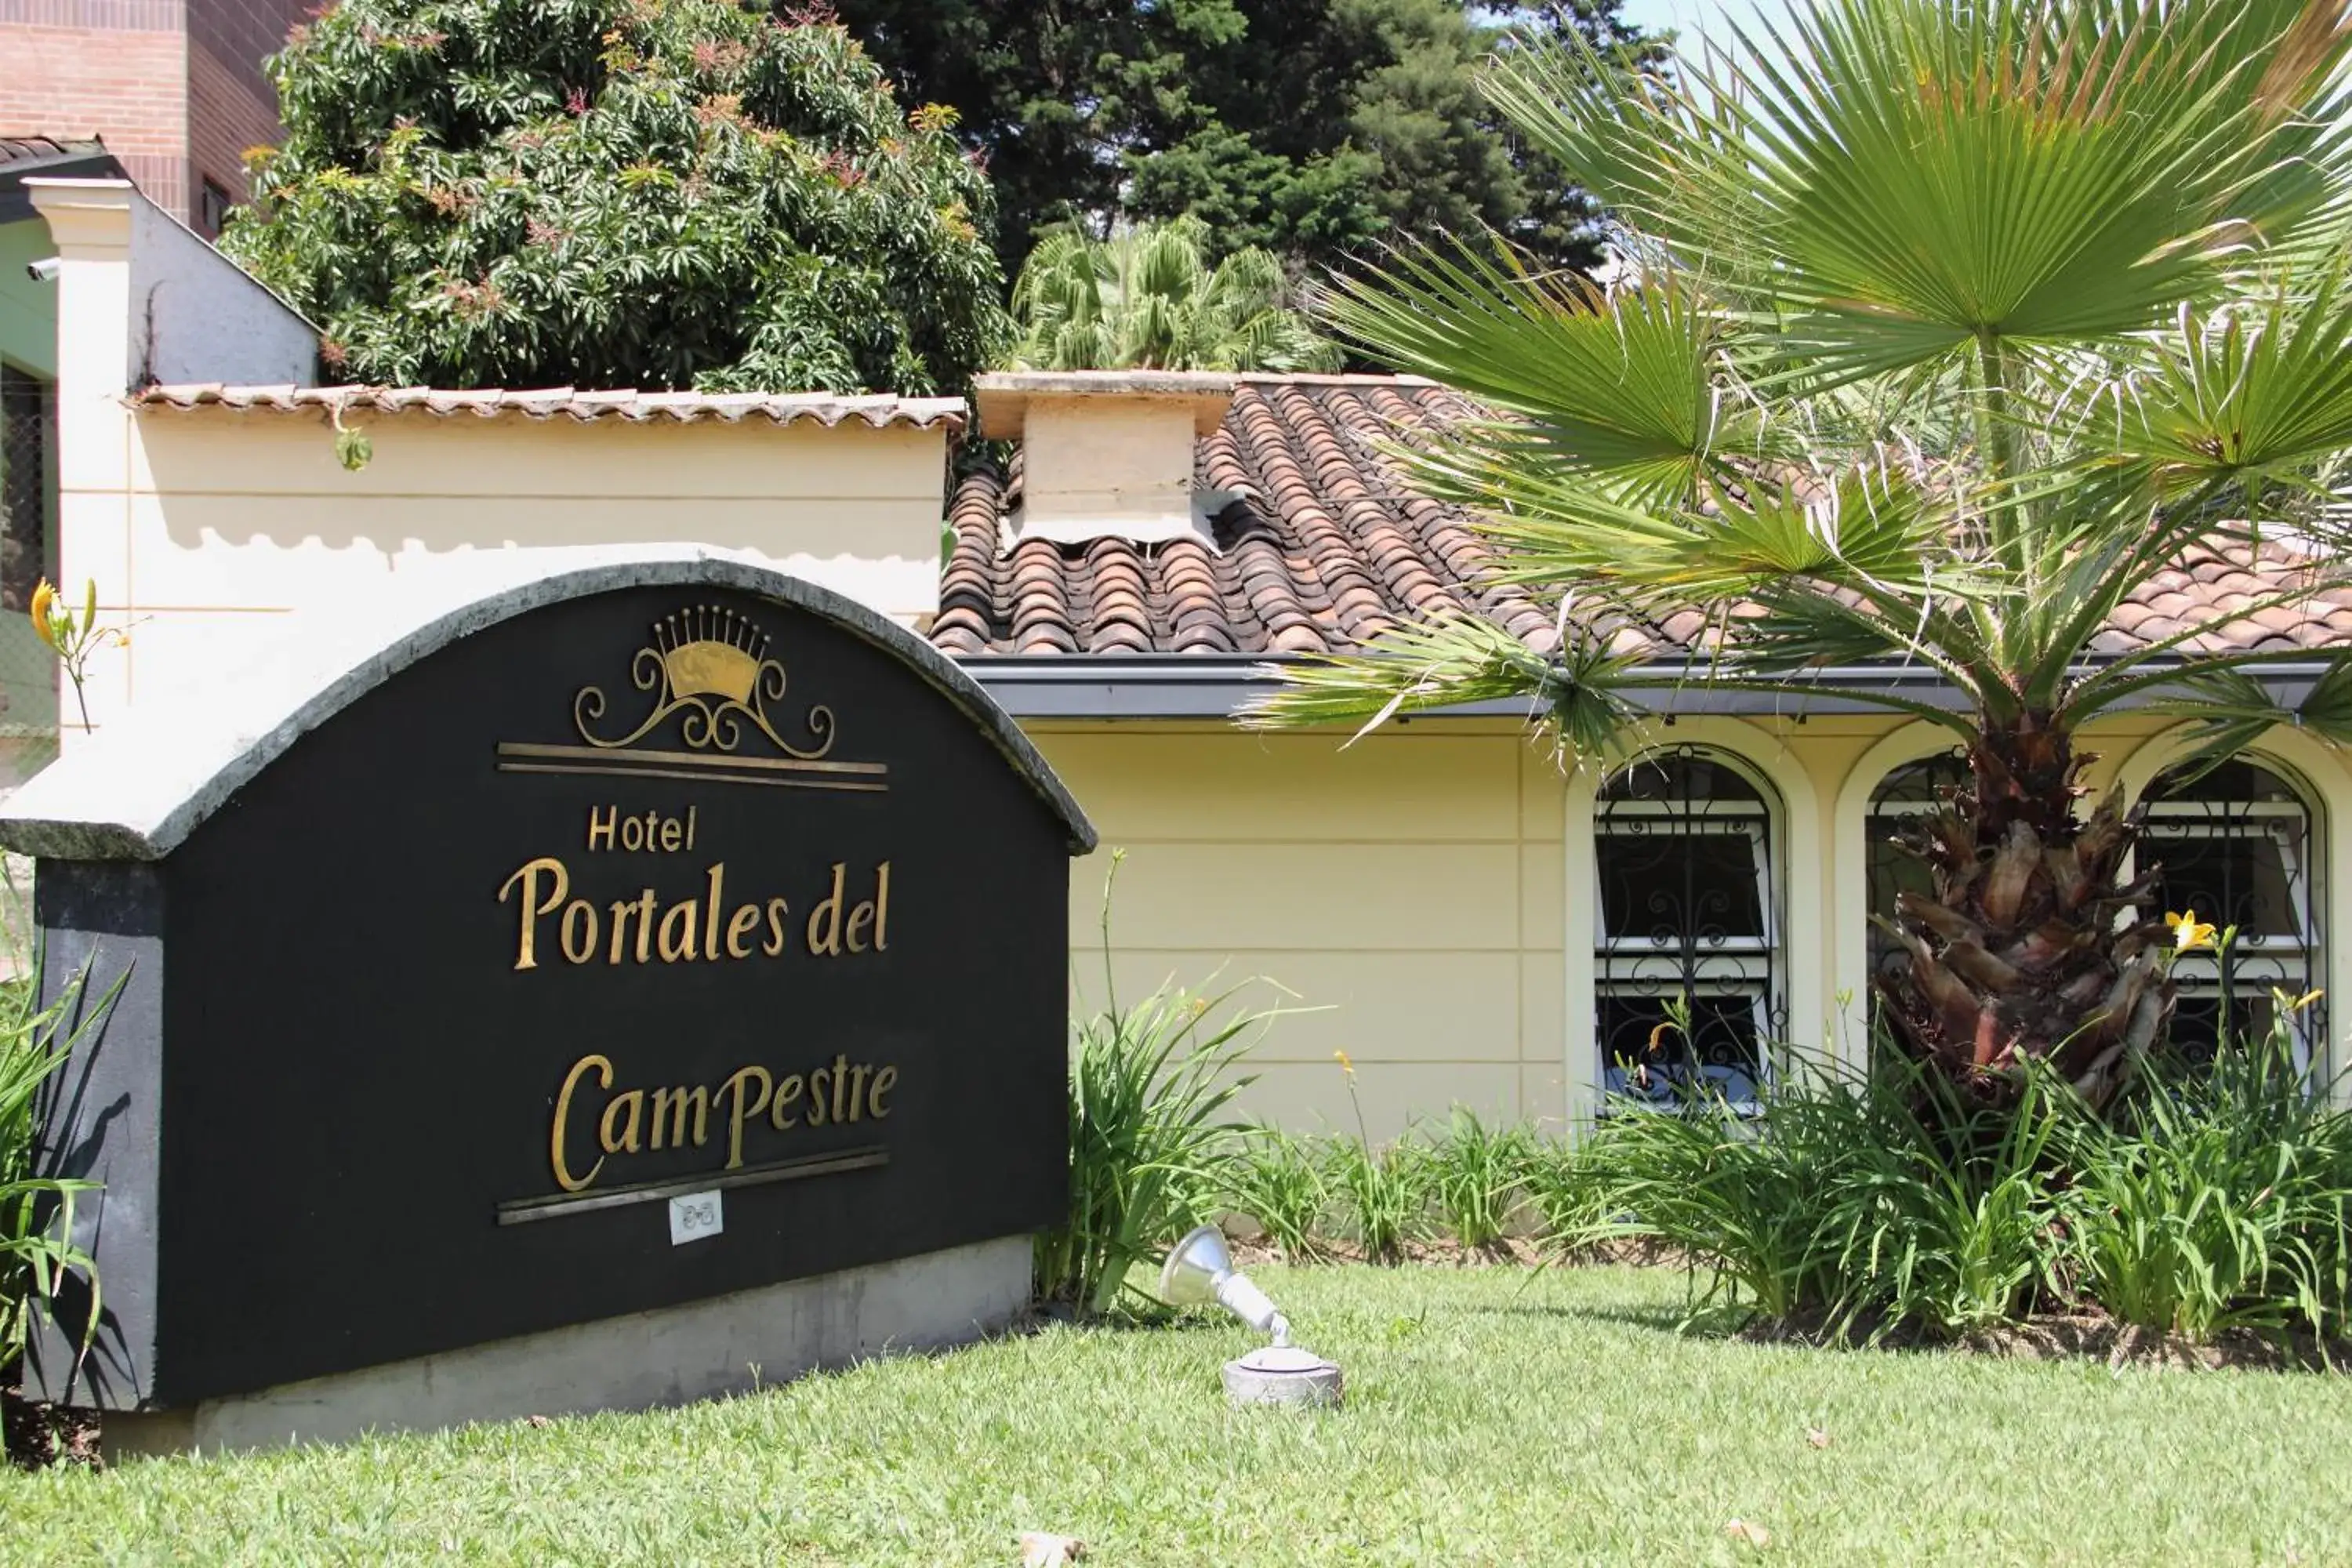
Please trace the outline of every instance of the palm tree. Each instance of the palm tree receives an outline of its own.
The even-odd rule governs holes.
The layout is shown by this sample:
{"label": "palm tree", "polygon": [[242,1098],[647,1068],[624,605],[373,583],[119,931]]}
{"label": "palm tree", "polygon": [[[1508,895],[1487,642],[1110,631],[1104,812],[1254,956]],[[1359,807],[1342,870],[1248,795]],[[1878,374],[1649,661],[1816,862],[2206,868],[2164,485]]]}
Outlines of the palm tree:
{"label": "palm tree", "polygon": [[1243,247],[1212,267],[1205,258],[1210,231],[1201,220],[1184,216],[1162,225],[1135,227],[1101,242],[1067,229],[1043,236],[1027,259],[1013,289],[1013,307],[1023,338],[1012,356],[1012,369],[1064,370],[1109,369],[1313,371],[1337,368],[1339,349],[1285,303],[1286,283],[1278,259],[1260,247]]}
{"label": "palm tree", "polygon": [[[2313,653],[2229,652],[2228,623],[2352,584],[2338,466],[2352,448],[2352,207],[2344,0],[1819,0],[1808,17],[1633,79],[1565,53],[1510,60],[1487,79],[1494,101],[1617,215],[1627,267],[1612,287],[1531,273],[1506,250],[1404,246],[1373,274],[1337,284],[1329,319],[1374,357],[1462,388],[1493,415],[1397,454],[1419,486],[1476,513],[1507,576],[1559,596],[1561,643],[1538,648],[1466,614],[1409,624],[1357,656],[1292,667],[1244,719],[1258,726],[1364,721],[1470,700],[1528,694],[1568,753],[1605,759],[1685,679],[1803,700],[1822,668],[1871,662],[1932,669],[1959,701],[1950,707],[1886,689],[1843,693],[1952,730],[1969,771],[1920,839],[1934,888],[1900,902],[1890,927],[1909,956],[1884,985],[1881,1014],[1895,1045],[1993,1104],[2014,1097],[2030,1060],[2050,1059],[2095,1103],[2166,1030],[2173,1003],[2145,877],[2126,877],[2137,821],[2119,799],[2084,802],[2077,738],[2089,721],[2133,703],[2184,716],[2210,764],[2276,723],[2352,741],[2352,658],[2340,652],[2294,704],[2263,679],[2264,666]],[[2210,551],[2254,563],[2263,594],[2137,646],[2112,637],[2112,613],[2158,574]],[[1686,662],[1667,670],[1582,628],[1628,615],[1652,625],[1696,605],[1706,618]]]}

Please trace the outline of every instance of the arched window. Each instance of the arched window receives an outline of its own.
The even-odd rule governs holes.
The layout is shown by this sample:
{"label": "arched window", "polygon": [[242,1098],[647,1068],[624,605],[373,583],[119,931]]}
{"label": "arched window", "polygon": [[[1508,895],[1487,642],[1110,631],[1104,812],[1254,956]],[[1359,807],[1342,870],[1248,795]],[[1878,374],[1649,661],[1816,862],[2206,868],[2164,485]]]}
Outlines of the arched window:
{"label": "arched window", "polygon": [[[1942,804],[1948,792],[1969,782],[1966,758],[1957,749],[1904,764],[1889,772],[1874,793],[1864,822],[1868,913],[1892,920],[1899,893],[1906,891],[1926,895],[1933,889],[1927,863],[1898,843],[1903,835]],[[1872,977],[1886,973],[1898,960],[1903,949],[1873,920],[1868,927],[1867,948]]]}
{"label": "arched window", "polygon": [[[2268,1031],[2275,1017],[2274,990],[2297,999],[2321,984],[2320,900],[2313,880],[2317,863],[2314,816],[2302,796],[2284,778],[2258,763],[2242,756],[2189,781],[2177,771],[2160,775],[2150,789],[2140,852],[2142,864],[2156,870],[2156,902],[2166,911],[2193,913],[2200,921],[2237,931],[2226,967],[2219,952],[2193,951],[2179,953],[2172,969],[2179,998],[2171,1033],[2174,1046],[2194,1058],[2211,1057],[2223,1026],[2239,1038]],[[2323,1003],[2313,1003],[2295,1016],[2296,1062],[2306,1066],[2313,1047],[2326,1038]]]}
{"label": "arched window", "polygon": [[[1596,909],[1595,991],[1601,1079],[1609,1092],[1674,1103],[1680,1089],[1698,1079],[1743,1110],[1752,1107],[1769,1068],[1768,1044],[1784,1032],[1785,1018],[1775,971],[1780,923],[1773,861],[1773,812],[1759,784],[1723,754],[1686,745],[1644,756],[1612,779],[1600,795],[1595,816]],[[1687,1005],[1687,1030],[1673,1020]]]}

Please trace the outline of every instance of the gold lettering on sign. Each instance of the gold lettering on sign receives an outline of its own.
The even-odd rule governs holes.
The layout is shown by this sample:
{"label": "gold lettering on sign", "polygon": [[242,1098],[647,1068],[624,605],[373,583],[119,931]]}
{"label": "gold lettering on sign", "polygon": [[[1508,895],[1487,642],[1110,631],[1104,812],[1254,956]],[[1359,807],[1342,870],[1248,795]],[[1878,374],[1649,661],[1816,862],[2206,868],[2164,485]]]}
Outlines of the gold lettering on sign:
{"label": "gold lettering on sign", "polygon": [[[675,963],[784,957],[797,933],[810,955],[829,958],[879,953],[887,951],[893,866],[887,859],[874,865],[869,879],[853,875],[846,861],[829,866],[826,887],[803,922],[793,922],[793,901],[786,897],[751,898],[729,907],[727,862],[706,865],[697,895],[667,902],[653,886],[601,904],[593,896],[573,897],[573,876],[562,858],[541,855],[523,863],[501,883],[498,898],[517,910],[511,968],[535,971],[558,954],[567,965]],[[620,817],[611,831],[616,841],[625,841],[627,823],[654,819]],[[604,829],[592,813],[591,838]],[[682,827],[681,841],[691,838],[692,827]]]}
{"label": "gold lettering on sign", "polygon": [[[504,903],[520,884],[520,929],[514,969],[520,971],[536,967],[535,942],[538,919],[553,910],[565,899],[569,889],[568,874],[561,861],[543,856],[526,863],[500,888],[499,901]],[[544,900],[539,900],[538,889],[542,877],[550,880],[551,889]]]}
{"label": "gold lettering on sign", "polygon": [[658,941],[659,955],[664,963],[695,959],[698,953],[697,942],[699,926],[699,910],[697,900],[688,900],[670,907],[662,919]]}
{"label": "gold lettering on sign", "polygon": [[[623,1089],[596,1107],[584,1103],[591,1094],[612,1090],[618,1072],[612,1059],[599,1053],[582,1057],[567,1070],[556,1096],[550,1125],[550,1167],[558,1187],[567,1194],[588,1190],[612,1160],[625,1160],[644,1152],[707,1147],[710,1137],[709,1113],[715,1102],[726,1119],[726,1171],[745,1165],[747,1139],[768,1137],[799,1127],[887,1119],[892,1110],[887,1100],[900,1076],[896,1065],[850,1061],[845,1052],[805,1076],[794,1072],[779,1078],[757,1063],[740,1066],[720,1081],[715,1092],[704,1084]],[[593,1124],[601,1155],[584,1173],[574,1173],[566,1153],[576,1111],[583,1132]],[[804,1103],[806,1118],[788,1112]]]}
{"label": "gold lettering on sign", "polygon": [[691,1143],[698,1147],[707,1142],[709,1093],[703,1086],[674,1089],[657,1088],[653,1091],[651,1147],[656,1150],[664,1148],[665,1116],[669,1117],[667,1147],[682,1147],[688,1142],[687,1118],[690,1109],[693,1118]]}
{"label": "gold lettering on sign", "polygon": [[609,1089],[613,1081],[613,1063],[603,1055],[592,1054],[579,1059],[565,1076],[555,1102],[551,1142],[551,1160],[555,1182],[563,1192],[582,1192],[593,1182],[605,1162],[601,1156],[583,1176],[573,1178],[566,1165],[565,1135],[572,1095],[581,1079],[592,1069],[598,1075],[597,1088]]}
{"label": "gold lettering on sign", "polygon": [[[741,1166],[743,1130],[747,1119],[757,1117],[766,1108],[772,1094],[772,1078],[764,1068],[752,1065],[740,1068],[727,1079],[721,1090],[722,1097],[731,1099],[729,1113],[729,1157],[726,1168],[730,1170]],[[758,1085],[756,1099],[751,1096],[750,1084],[755,1078]]]}
{"label": "gold lettering on sign", "polygon": [[845,862],[833,865],[831,890],[809,914],[805,934],[807,950],[813,955],[837,956],[846,950],[853,952],[886,950],[890,865],[887,860],[876,868],[874,898],[845,907]]}
{"label": "gold lettering on sign", "polygon": [[586,846],[591,852],[689,852],[694,848],[698,807],[689,805],[682,816],[665,816],[654,810],[639,816],[622,816],[617,804],[589,808]]}

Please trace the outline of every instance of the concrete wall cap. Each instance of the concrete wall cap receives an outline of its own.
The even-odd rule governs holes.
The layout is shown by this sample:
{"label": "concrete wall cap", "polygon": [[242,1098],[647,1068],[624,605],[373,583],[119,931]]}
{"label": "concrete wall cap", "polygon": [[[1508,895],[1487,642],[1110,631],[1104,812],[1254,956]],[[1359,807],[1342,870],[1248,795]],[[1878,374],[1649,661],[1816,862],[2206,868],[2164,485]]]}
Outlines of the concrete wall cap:
{"label": "concrete wall cap", "polygon": [[891,395],[657,392],[625,389],[461,389],[361,385],[234,384],[193,383],[144,387],[129,399],[140,411],[224,409],[237,413],[423,414],[443,418],[464,413],[486,418],[512,414],[539,421],[562,416],[585,423],[613,417],[636,423],[764,420],[780,426],[806,421],[831,427],[856,420],[877,429],[895,426],[960,431],[966,405],[956,397],[903,397]]}
{"label": "concrete wall cap", "polygon": [[1118,399],[1131,402],[1181,402],[1191,405],[1198,436],[1212,435],[1218,427],[1241,380],[1236,374],[1223,373],[1132,370],[1110,371],[986,373],[974,377],[972,398],[982,436],[990,438],[1010,438],[1021,436],[1030,403],[1036,399]]}
{"label": "concrete wall cap", "polygon": [[1062,821],[1073,853],[1088,853],[1098,842],[1096,829],[1039,752],[1002,707],[948,657],[897,623],[842,595],[777,572],[751,557],[716,549],[584,548],[485,552],[370,606],[305,616],[248,666],[211,683],[203,705],[133,710],[122,721],[78,744],[18,790],[0,811],[0,847],[58,860],[152,860],[162,858],[300,738],[366,693],[449,644],[530,610],[613,590],[663,585],[728,587],[824,616],[895,658],[949,699],[980,730]]}

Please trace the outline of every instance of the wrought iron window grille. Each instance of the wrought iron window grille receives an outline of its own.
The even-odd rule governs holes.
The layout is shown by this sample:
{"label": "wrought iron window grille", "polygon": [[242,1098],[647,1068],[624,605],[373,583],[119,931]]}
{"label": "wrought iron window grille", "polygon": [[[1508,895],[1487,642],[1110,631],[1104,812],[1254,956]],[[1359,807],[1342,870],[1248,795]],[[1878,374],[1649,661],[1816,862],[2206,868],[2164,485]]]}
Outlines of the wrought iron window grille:
{"label": "wrought iron window grille", "polygon": [[[1717,1094],[1737,1112],[1752,1113],[1773,1069],[1771,1043],[1785,1035],[1786,1013],[1777,968],[1783,919],[1774,858],[1775,816],[1762,785],[1724,754],[1686,744],[1643,757],[1612,778],[1601,792],[1595,816],[1596,1028],[1601,1081],[1612,1105],[1679,1106],[1694,1092]],[[1687,1030],[1674,1022],[1674,1009],[1687,1006]]]}

